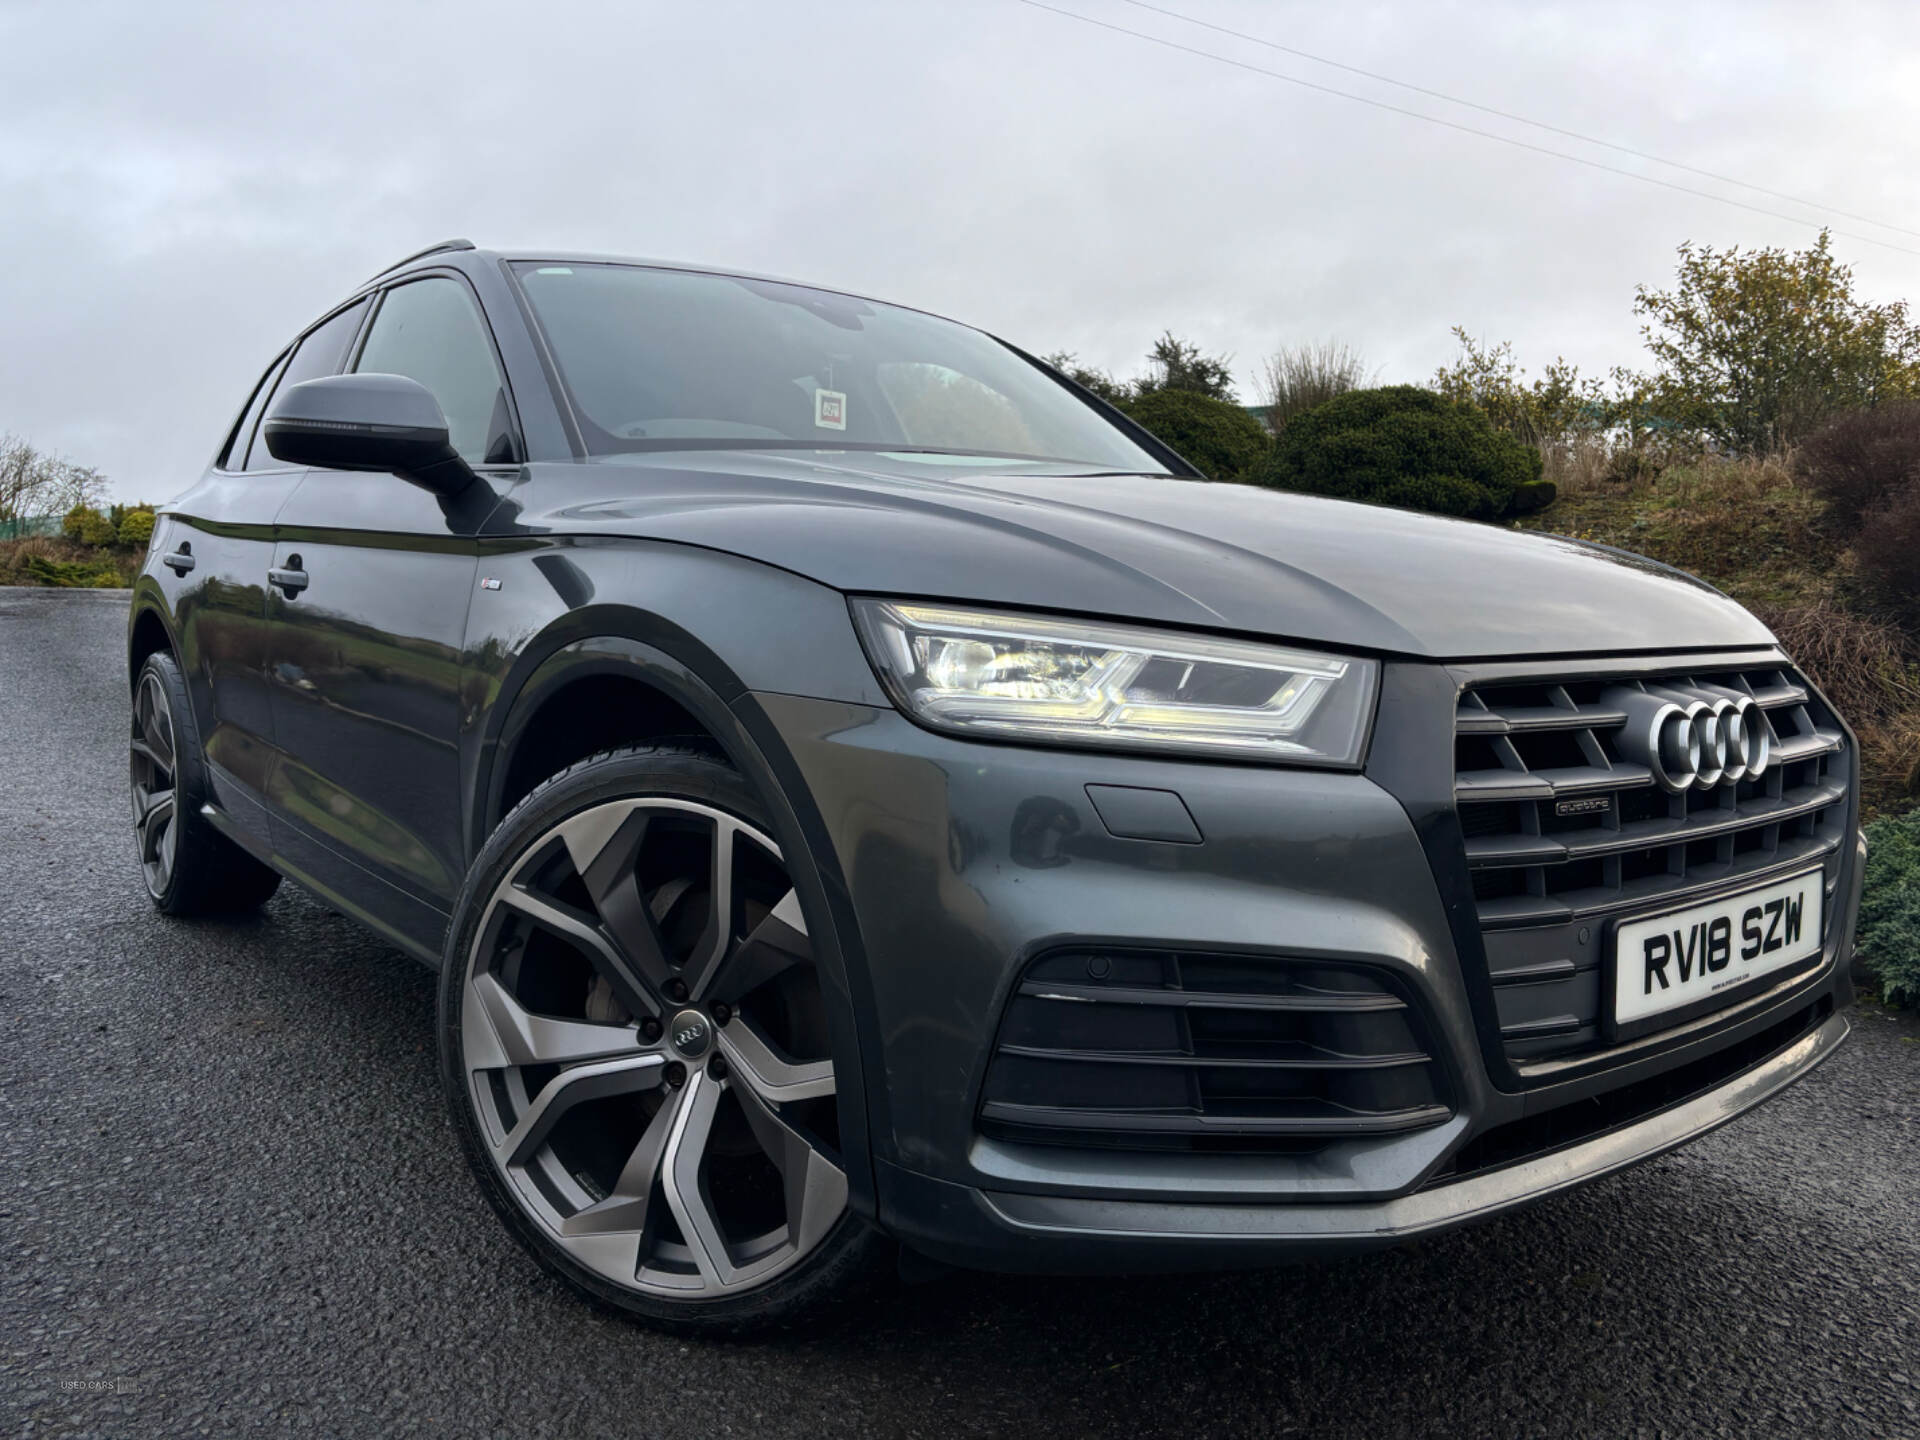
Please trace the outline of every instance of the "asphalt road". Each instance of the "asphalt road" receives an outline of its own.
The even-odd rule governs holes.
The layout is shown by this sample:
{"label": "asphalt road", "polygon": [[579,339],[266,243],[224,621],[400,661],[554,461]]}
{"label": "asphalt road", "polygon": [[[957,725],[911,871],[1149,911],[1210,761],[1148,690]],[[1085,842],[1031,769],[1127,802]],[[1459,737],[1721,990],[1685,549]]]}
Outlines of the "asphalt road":
{"label": "asphalt road", "polygon": [[425,970],[289,888],[244,923],[163,921],[144,899],[125,811],[123,595],[0,589],[0,1404],[13,1434],[226,1435],[285,1428],[330,1435],[1024,1435],[1601,1436],[1920,1435],[1920,1025],[1865,1009],[1845,1050],[1783,1098],[1682,1152],[1516,1216],[1429,1243],[1327,1267],[1219,1277],[1052,1281],[965,1276],[897,1293],[828,1328],[757,1344],[695,1344],[664,1338],[585,1307],[521,1257],[475,1192],[442,1114],[429,1028],[434,986]]}

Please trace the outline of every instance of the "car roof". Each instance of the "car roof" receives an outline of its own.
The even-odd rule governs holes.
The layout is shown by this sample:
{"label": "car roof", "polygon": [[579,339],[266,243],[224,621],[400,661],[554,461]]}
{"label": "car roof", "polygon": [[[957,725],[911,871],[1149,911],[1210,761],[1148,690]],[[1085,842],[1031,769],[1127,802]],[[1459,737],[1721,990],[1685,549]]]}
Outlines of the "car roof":
{"label": "car roof", "polygon": [[934,312],[841,287],[733,267],[652,257],[530,248],[480,248],[467,239],[445,241],[418,252],[377,273],[356,290],[356,294],[416,269],[485,262],[624,265],[792,285],[946,319]]}

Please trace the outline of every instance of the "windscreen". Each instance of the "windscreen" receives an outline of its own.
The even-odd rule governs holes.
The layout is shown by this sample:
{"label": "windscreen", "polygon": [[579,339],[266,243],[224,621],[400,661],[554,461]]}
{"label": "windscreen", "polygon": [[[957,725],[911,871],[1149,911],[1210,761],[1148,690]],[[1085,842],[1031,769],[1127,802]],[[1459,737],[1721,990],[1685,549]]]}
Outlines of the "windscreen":
{"label": "windscreen", "polygon": [[591,453],[699,448],[907,450],[1071,462],[1109,471],[1164,473],[1166,467],[1072,392],[999,341],[967,327],[906,309],[784,283],[622,264],[526,263],[514,267],[566,385]]}

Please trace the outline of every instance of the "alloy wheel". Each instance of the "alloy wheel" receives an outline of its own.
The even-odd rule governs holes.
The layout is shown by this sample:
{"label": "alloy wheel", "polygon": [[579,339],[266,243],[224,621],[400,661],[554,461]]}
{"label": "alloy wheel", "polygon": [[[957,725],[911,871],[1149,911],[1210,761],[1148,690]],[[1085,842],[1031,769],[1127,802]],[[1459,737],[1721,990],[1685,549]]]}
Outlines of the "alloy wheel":
{"label": "alloy wheel", "polygon": [[740,817],[688,800],[636,797],[601,804],[572,815],[522,851],[494,891],[476,930],[461,991],[461,1073],[486,1151],[520,1204],[576,1262],[621,1286],[663,1298],[698,1301],[749,1292],[791,1269],[828,1234],[847,1209],[847,1181],[838,1148],[835,1080],[820,989],[804,918],[777,846]]}
{"label": "alloy wheel", "polygon": [[177,786],[177,747],[173,717],[161,678],[150,670],[142,674],[134,699],[130,745],[130,773],[132,813],[146,885],[156,900],[164,895],[174,872],[178,843]]}

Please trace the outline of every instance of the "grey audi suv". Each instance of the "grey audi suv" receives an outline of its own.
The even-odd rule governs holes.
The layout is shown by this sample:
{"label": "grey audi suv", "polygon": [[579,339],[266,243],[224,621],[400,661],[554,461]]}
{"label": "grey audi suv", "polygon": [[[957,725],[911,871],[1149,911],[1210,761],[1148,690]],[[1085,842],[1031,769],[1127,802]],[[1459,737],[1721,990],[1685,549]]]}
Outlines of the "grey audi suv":
{"label": "grey audi suv", "polygon": [[692,267],[443,244],[377,275],[304,330],[267,366],[203,476],[161,515],[129,615],[132,813],[146,886],[164,914],[256,907],[285,876],[440,973],[439,1045],[454,1133],[493,1209],[546,1268],[598,1301],[680,1330],[741,1330],[789,1319],[901,1261],[1036,1272],[1272,1264],[1397,1242],[1533,1202],[1683,1143],[1780,1091],[1842,1042],[1861,866],[1851,732],[1759,621],[1711,587],[1648,561],[1576,541],[1205,480],[1161,442],[1030,355],[972,328],[853,294]]}

